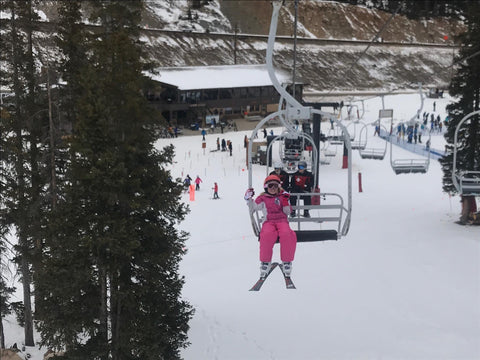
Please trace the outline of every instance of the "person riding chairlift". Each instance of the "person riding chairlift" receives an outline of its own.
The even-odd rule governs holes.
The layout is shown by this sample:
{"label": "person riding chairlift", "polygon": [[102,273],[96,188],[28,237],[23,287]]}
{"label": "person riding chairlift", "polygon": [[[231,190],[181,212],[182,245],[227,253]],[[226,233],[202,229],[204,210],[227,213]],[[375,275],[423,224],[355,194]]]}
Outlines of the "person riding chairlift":
{"label": "person riding chairlift", "polygon": [[266,277],[272,266],[273,247],[278,238],[280,243],[280,256],[283,263],[283,268],[285,275],[290,276],[296,248],[297,239],[296,234],[290,227],[288,220],[288,215],[291,211],[291,206],[289,202],[290,194],[281,187],[281,181],[279,177],[275,175],[269,175],[264,182],[264,191],[253,201],[254,189],[250,188],[245,193],[244,199],[256,210],[266,210],[266,220],[263,222],[259,237],[260,247],[260,277]]}
{"label": "person riding chairlift", "polygon": [[[298,166],[298,170],[291,176],[291,180],[290,189],[292,194],[299,193],[309,193],[313,192],[314,182],[314,178],[312,173],[307,170],[307,163],[304,161],[299,161]],[[299,197],[301,198],[306,206],[311,204],[311,195],[303,195]],[[296,206],[297,202],[297,196],[291,196],[291,202],[292,206]],[[309,210],[305,208],[303,216],[308,218],[310,217]],[[296,217],[296,212],[292,211],[290,215],[292,217]]]}

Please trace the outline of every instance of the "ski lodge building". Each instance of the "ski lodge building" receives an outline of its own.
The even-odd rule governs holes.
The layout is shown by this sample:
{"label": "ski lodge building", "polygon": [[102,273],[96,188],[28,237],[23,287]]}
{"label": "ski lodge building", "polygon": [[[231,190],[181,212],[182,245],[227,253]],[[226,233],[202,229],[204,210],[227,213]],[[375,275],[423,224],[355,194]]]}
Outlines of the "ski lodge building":
{"label": "ski lodge building", "polygon": [[[170,67],[158,69],[158,75],[150,75],[156,83],[156,88],[146,93],[147,98],[154,107],[161,111],[163,117],[172,125],[177,125],[188,127],[209,125],[213,120],[217,122],[237,118],[247,117],[253,120],[259,120],[267,114],[277,111],[280,98],[269,77],[266,65],[228,65],[226,66]],[[291,75],[283,71],[275,70],[277,78],[282,85],[289,84],[286,89],[291,93]],[[303,94],[303,84],[296,81],[295,96],[300,102]]]}

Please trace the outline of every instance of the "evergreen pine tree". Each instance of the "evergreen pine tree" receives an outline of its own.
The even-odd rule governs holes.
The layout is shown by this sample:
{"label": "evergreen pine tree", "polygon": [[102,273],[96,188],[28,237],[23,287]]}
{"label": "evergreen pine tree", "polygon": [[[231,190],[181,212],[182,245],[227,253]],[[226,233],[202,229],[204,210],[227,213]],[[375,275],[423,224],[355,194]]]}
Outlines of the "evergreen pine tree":
{"label": "evergreen pine tree", "polygon": [[[42,336],[52,349],[70,348],[77,340],[77,326],[82,326],[80,312],[86,314],[100,305],[89,300],[90,292],[94,292],[88,260],[89,256],[80,246],[77,250],[75,240],[65,235],[69,230],[72,234],[76,229],[69,229],[78,225],[74,218],[68,223],[61,222],[69,215],[57,216],[56,206],[58,198],[65,199],[66,168],[73,158],[68,149],[71,128],[74,124],[76,113],[76,97],[80,92],[78,74],[87,59],[85,53],[86,36],[81,25],[81,2],[73,1],[58,3],[58,27],[55,40],[59,50],[55,62],[50,62],[48,67],[58,70],[67,85],[57,86],[57,97],[54,109],[57,110],[58,120],[56,131],[50,131],[49,137],[52,137],[48,151],[54,156],[54,161],[50,161],[48,171],[55,180],[55,188],[51,185],[47,204],[48,212],[45,218],[45,257],[36,272],[35,282],[36,294],[36,317],[43,332]],[[70,322],[70,318],[78,320]],[[67,242],[73,240],[73,245]],[[57,329],[62,329],[61,334]],[[61,121],[59,113],[61,109]]]}
{"label": "evergreen pine tree", "polygon": [[188,321],[193,313],[190,305],[180,299],[183,280],[178,274],[178,267],[186,235],[176,230],[176,224],[184,218],[188,209],[180,202],[181,184],[172,180],[169,172],[165,168],[173,159],[173,147],[168,147],[160,151],[154,149],[155,114],[140,91],[145,83],[142,73],[146,65],[138,37],[138,26],[143,3],[139,1],[111,1],[92,3],[95,10],[93,20],[101,22],[102,30],[93,34],[88,44],[88,60],[77,69],[75,91],[72,98],[75,110],[73,135],[70,141],[71,151],[65,174],[64,188],[48,224],[51,234],[46,243],[41,286],[45,290],[38,306],[42,307],[42,318],[39,325],[43,344],[55,348],[66,346],[68,359],[177,359],[181,348],[187,345]]}
{"label": "evergreen pine tree", "polygon": [[6,169],[3,174],[2,202],[6,205],[2,219],[3,226],[13,225],[18,236],[17,257],[23,285],[23,296],[25,332],[25,345],[34,346],[33,329],[33,320],[31,300],[31,272],[40,244],[38,234],[41,218],[40,212],[43,183],[41,172],[41,152],[38,146],[40,142],[42,125],[42,107],[39,101],[41,97],[37,83],[37,77],[33,47],[33,35],[38,17],[34,11],[32,1],[1,1],[0,6],[10,18],[5,21],[0,46],[2,55],[2,83],[12,90],[14,94],[7,114],[3,113],[1,118],[2,142],[6,156],[3,160]]}
{"label": "evergreen pine tree", "polygon": [[[0,271],[0,348],[5,348],[5,340],[3,324],[3,319],[9,312],[9,292],[5,276],[6,272],[5,269],[9,267],[9,262],[5,255],[6,246],[5,243],[5,237],[9,224],[6,208],[6,204],[7,200],[4,194],[7,183],[7,168],[8,164],[7,159],[7,152],[6,148],[7,144],[7,124],[10,120],[10,107],[8,104],[10,100],[6,98],[1,100],[0,105]],[[7,70],[5,66],[0,66],[0,88],[4,89],[8,83],[7,78]],[[5,41],[0,38],[0,62],[5,63],[7,58],[5,51],[6,47]],[[0,2],[0,11],[4,11],[7,4]]]}
{"label": "evergreen pine tree", "polygon": [[60,73],[66,84],[61,89],[61,98],[63,125],[69,128],[74,127],[75,117],[77,112],[75,98],[81,92],[79,75],[88,60],[85,47],[87,34],[82,23],[81,2],[76,1],[60,2],[58,5],[58,24],[56,42],[60,55],[57,65]]}
{"label": "evergreen pine tree", "polygon": [[[460,35],[461,48],[456,59],[457,64],[456,72],[451,82],[449,89],[450,94],[459,100],[447,105],[449,119],[445,138],[447,142],[447,155],[440,160],[443,172],[443,190],[449,193],[456,193],[452,179],[454,136],[457,125],[464,116],[480,108],[480,56],[478,52],[480,48],[480,39],[478,35],[480,30],[480,1],[470,2],[465,12],[465,23],[467,28],[466,32]],[[456,165],[457,171],[480,171],[480,118],[476,116],[462,126],[459,133],[457,148],[457,161]],[[469,196],[462,196],[462,213],[460,223],[466,223],[470,212],[476,210],[475,197]]]}
{"label": "evergreen pine tree", "polygon": [[[11,305],[9,299],[11,294],[15,291],[14,287],[8,285],[7,280],[6,274],[9,274],[11,272],[9,263],[8,259],[5,255],[6,247],[3,240],[6,230],[6,228],[0,228],[0,349],[5,348],[5,336],[3,324],[3,320],[5,316],[11,314]],[[0,211],[3,209],[0,205]]]}

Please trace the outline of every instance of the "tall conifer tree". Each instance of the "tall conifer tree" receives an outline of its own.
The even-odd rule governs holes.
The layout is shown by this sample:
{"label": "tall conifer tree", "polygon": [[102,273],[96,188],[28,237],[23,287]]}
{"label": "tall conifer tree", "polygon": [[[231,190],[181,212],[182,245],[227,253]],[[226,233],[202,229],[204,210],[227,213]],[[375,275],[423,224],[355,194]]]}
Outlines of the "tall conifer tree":
{"label": "tall conifer tree", "polygon": [[143,1],[104,1],[90,4],[95,8],[93,19],[101,24],[101,31],[92,34],[88,46],[88,63],[76,70],[78,83],[73,97],[75,110],[73,135],[70,141],[71,153],[65,176],[65,186],[49,221],[52,236],[47,241],[44,262],[43,288],[50,289],[42,296],[42,321],[39,325],[44,345],[57,348],[66,346],[68,359],[111,359],[120,360],[177,359],[181,348],[187,345],[188,322],[192,313],[190,305],[180,299],[183,280],[178,274],[178,267],[186,235],[176,230],[176,224],[184,218],[188,209],[180,202],[181,186],[165,168],[173,159],[173,147],[168,147],[159,152],[153,148],[155,115],[141,92],[145,80],[142,74],[145,64],[141,44],[138,40],[138,28]]}
{"label": "tall conifer tree", "polygon": [[[480,109],[480,39],[478,35],[480,31],[480,1],[471,1],[465,9],[465,22],[467,29],[459,38],[461,48],[457,57],[456,71],[449,88],[450,94],[459,99],[447,106],[449,117],[446,135],[448,154],[440,160],[443,172],[443,189],[447,192],[452,193],[456,192],[452,179],[454,136],[457,125],[464,116],[472,112]],[[480,119],[477,115],[461,127],[457,147],[457,162],[456,166],[458,171],[480,171]],[[465,195],[462,199],[462,213],[460,223],[466,223],[470,212],[476,210],[475,197]]]}
{"label": "tall conifer tree", "polygon": [[42,122],[45,118],[39,99],[41,98],[37,82],[38,75],[35,68],[35,57],[33,52],[35,23],[39,16],[34,11],[33,1],[1,1],[0,6],[9,17],[5,20],[0,46],[2,55],[2,83],[12,90],[14,95],[6,117],[4,112],[1,119],[2,141],[4,148],[6,170],[3,175],[2,201],[5,205],[2,218],[2,226],[13,226],[18,237],[17,258],[22,279],[25,329],[25,345],[34,346],[33,329],[33,319],[31,299],[31,272],[41,243],[38,237],[41,219],[40,213],[43,182],[41,174],[41,152],[38,146],[40,142]]}

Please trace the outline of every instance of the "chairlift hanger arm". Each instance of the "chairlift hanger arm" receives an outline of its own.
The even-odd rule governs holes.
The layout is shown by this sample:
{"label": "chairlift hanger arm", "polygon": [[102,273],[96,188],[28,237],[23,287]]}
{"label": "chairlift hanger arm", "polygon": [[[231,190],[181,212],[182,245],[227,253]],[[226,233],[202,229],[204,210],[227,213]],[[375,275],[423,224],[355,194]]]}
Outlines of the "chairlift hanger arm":
{"label": "chairlift hanger arm", "polygon": [[424,97],[422,91],[422,83],[418,83],[419,93],[421,102],[420,107],[417,111],[417,112],[409,121],[410,124],[415,122],[415,119],[418,118],[421,113],[422,109],[423,111],[424,101]]}
{"label": "chairlift hanger arm", "polygon": [[[282,124],[284,125],[288,132],[293,133],[298,133],[298,132],[295,128],[294,124],[287,118],[284,116],[282,116],[281,119]],[[282,109],[283,104],[285,100],[282,93],[281,95],[280,93],[280,98],[279,102],[278,111],[281,111]],[[287,109],[288,105],[286,102],[286,107]]]}
{"label": "chairlift hanger arm", "polygon": [[[296,108],[299,117],[309,118],[310,113],[309,109],[303,106],[292,96],[283,88],[276,77],[273,65],[273,52],[275,40],[277,29],[279,12],[283,4],[283,1],[275,1],[272,3],[273,9],[269,33],[266,57],[266,62],[268,73],[273,85],[277,91],[285,100],[287,104],[287,110],[289,106]],[[292,115],[292,112],[287,115]]]}
{"label": "chairlift hanger arm", "polygon": [[269,115],[259,122],[253,131],[248,143],[248,154],[247,158],[248,176],[248,187],[251,188],[252,186],[252,170],[251,172],[252,166],[252,151],[253,141],[256,137],[259,131],[265,123],[276,117],[280,117],[284,116],[285,112],[285,110],[281,110],[283,111],[278,111]]}
{"label": "chairlift hanger arm", "polygon": [[470,113],[464,116],[457,125],[454,135],[453,159],[452,176],[452,181],[455,188],[459,193],[462,193],[462,189],[461,185],[459,181],[459,176],[456,168],[457,158],[457,154],[458,134],[460,129],[463,123],[465,122],[472,117],[476,115],[480,115],[480,110],[478,110]]}

